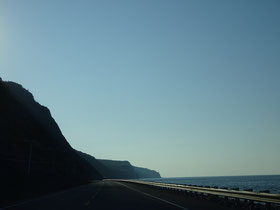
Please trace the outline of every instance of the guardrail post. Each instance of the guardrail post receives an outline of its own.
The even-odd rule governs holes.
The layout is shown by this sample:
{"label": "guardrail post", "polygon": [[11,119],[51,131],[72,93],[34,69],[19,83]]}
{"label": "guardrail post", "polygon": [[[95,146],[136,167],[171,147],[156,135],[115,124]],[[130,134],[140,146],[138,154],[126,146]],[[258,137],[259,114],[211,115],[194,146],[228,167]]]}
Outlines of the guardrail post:
{"label": "guardrail post", "polygon": [[265,208],[266,206],[266,210],[271,210],[271,204],[270,203],[266,203]]}
{"label": "guardrail post", "polygon": [[228,197],[226,196],[224,196],[224,199],[227,204],[228,201]]}
{"label": "guardrail post", "polygon": [[240,207],[240,200],[241,199],[237,198],[235,200],[235,205],[236,207]]}
{"label": "guardrail post", "polygon": [[250,200],[249,201],[249,209],[252,210],[254,209],[254,201]]}
{"label": "guardrail post", "polygon": [[229,197],[228,196],[224,196],[224,201],[226,206],[230,206]]}
{"label": "guardrail post", "polygon": [[190,190],[190,195],[191,197],[195,197],[195,192],[191,191]]}

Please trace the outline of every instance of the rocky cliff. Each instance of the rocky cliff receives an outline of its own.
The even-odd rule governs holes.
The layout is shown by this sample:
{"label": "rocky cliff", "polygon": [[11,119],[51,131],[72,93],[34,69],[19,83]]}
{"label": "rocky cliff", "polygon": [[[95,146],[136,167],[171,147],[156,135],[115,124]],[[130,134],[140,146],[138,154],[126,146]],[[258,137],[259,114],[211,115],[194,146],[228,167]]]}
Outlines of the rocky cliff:
{"label": "rocky cliff", "polygon": [[94,157],[88,154],[81,152],[77,151],[79,155],[85,159],[102,174],[104,178],[126,179],[131,179],[152,178],[159,178],[161,177],[159,173],[153,170],[148,169],[134,166],[128,161],[121,161],[111,160],[97,159]]}
{"label": "rocky cliff", "polygon": [[65,139],[54,119],[53,119],[49,110],[35,101],[33,95],[19,84],[12,82],[5,82],[0,79],[0,166],[1,170],[0,177],[1,194],[0,203],[12,199],[21,199],[25,196],[31,196],[43,193],[57,190],[87,182],[89,179],[102,179],[100,173],[90,164],[78,155],[76,153]]}

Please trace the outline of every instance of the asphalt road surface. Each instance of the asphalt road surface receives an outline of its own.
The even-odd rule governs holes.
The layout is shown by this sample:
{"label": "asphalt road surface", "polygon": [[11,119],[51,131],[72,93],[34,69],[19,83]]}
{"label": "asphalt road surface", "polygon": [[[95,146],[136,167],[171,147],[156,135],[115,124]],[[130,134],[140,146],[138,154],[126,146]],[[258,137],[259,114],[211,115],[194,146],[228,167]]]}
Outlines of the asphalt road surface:
{"label": "asphalt road surface", "polygon": [[[163,210],[168,209],[173,210],[183,210],[212,209],[212,207],[197,201],[183,199],[183,202],[175,198],[179,196],[172,197],[172,195],[158,193],[155,191],[133,184],[121,183],[107,180],[91,182],[90,184],[84,185],[65,191],[52,194],[28,201],[23,202],[2,208],[1,210],[7,209],[8,210],[80,210],[97,209],[95,210],[104,209],[131,209],[136,210],[140,209],[147,210],[151,209],[156,210],[158,209]],[[214,206],[213,209],[220,209]]]}

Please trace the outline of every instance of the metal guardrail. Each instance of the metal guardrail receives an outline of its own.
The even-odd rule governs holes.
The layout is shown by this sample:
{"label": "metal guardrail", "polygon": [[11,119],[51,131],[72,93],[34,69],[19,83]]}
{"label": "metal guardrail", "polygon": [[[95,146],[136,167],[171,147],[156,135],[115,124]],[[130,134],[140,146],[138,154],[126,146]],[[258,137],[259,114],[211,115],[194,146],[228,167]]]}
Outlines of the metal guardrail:
{"label": "metal guardrail", "polygon": [[268,208],[269,210],[270,204],[275,204],[280,205],[280,194],[275,194],[259,192],[255,192],[234,190],[222,189],[207,187],[202,187],[186,185],[175,184],[171,184],[158,182],[147,181],[133,180],[122,180],[118,179],[120,180],[114,180],[117,181],[126,182],[140,184],[159,188],[176,191],[178,192],[193,193],[197,193],[205,195],[210,195],[222,197],[226,198],[232,198],[238,200],[242,200],[256,202],[265,203]]}

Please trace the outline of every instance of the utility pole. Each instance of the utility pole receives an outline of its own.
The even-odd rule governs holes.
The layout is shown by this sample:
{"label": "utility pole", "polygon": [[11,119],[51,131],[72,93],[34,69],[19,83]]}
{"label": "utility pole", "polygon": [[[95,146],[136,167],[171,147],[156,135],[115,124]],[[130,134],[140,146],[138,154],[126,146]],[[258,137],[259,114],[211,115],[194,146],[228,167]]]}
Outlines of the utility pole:
{"label": "utility pole", "polygon": [[30,144],[29,154],[28,163],[28,168],[27,175],[30,176],[31,168],[31,161],[32,155],[33,145],[31,141]]}
{"label": "utility pole", "polygon": [[26,140],[23,142],[29,143],[29,152],[28,161],[27,172],[27,176],[29,177],[31,173],[31,165],[32,157],[33,145],[34,141],[30,140]]}

